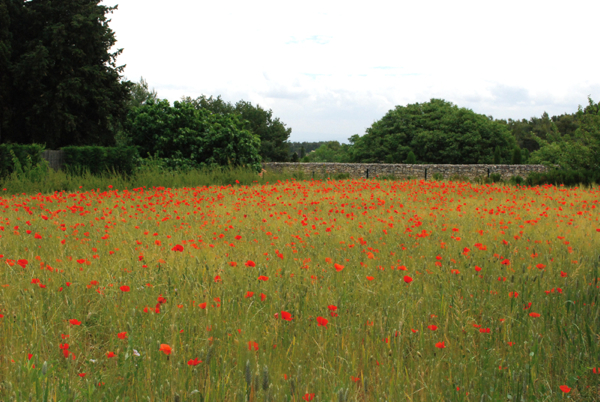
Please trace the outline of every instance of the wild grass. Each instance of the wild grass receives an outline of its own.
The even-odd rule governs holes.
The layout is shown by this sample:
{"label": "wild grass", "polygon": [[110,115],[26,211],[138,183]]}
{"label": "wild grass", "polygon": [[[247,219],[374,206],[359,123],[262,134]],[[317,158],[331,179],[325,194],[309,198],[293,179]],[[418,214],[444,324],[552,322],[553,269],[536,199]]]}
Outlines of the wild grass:
{"label": "wild grass", "polygon": [[127,400],[182,401],[413,401],[560,400],[591,401],[600,399],[600,313],[598,308],[600,231],[598,189],[568,189],[552,186],[534,187],[456,182],[369,180],[273,180],[231,172],[224,176],[177,175],[165,182],[149,173],[131,178],[78,182],[54,172],[48,187],[19,188],[16,180],[2,183],[7,189],[0,201],[0,400],[101,401]]}

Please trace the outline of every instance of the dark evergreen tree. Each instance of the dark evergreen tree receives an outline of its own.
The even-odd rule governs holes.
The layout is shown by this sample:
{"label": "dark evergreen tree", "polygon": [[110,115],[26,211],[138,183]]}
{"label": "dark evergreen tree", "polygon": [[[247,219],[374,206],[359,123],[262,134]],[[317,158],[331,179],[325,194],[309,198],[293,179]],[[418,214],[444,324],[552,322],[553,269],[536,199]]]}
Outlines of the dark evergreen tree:
{"label": "dark evergreen tree", "polygon": [[416,164],[416,157],[413,151],[411,150],[408,154],[407,158],[405,162],[407,164]]}
{"label": "dark evergreen tree", "polygon": [[0,142],[29,143],[45,143],[49,149],[69,145],[113,145],[117,129],[123,121],[127,110],[126,105],[130,95],[131,82],[120,81],[124,66],[116,66],[116,59],[123,49],[108,52],[116,42],[114,32],[109,28],[106,16],[118,7],[100,6],[101,0],[35,0],[31,1],[15,0],[0,0]]}
{"label": "dark evergreen tree", "polygon": [[522,162],[522,157],[521,150],[518,146],[514,146],[516,147],[514,148],[511,160],[511,164],[521,164]]}
{"label": "dark evergreen tree", "polygon": [[499,147],[497,145],[494,151],[493,160],[494,165],[495,164],[500,164],[501,162],[501,152]]}
{"label": "dark evergreen tree", "polygon": [[297,163],[298,161],[299,163],[299,158],[297,153],[295,152],[294,152],[291,157],[291,162]]}
{"label": "dark evergreen tree", "polygon": [[300,157],[301,159],[305,157],[306,155],[306,151],[303,145],[300,149]]}

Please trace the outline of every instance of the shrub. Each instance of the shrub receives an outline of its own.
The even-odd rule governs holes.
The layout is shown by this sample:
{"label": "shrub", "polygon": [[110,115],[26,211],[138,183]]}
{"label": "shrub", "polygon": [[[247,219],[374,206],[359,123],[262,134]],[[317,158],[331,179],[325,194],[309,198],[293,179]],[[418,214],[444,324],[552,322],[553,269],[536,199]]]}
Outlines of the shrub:
{"label": "shrub", "polygon": [[89,146],[71,146],[62,148],[65,158],[65,163],[64,168],[67,173],[79,173],[84,171],[88,171],[92,174],[97,175],[108,172],[114,172],[126,174],[131,174],[134,170],[137,164],[139,157],[136,148],[131,146],[111,147]]}
{"label": "shrub", "polygon": [[0,177],[4,177],[9,175],[15,171],[15,165],[14,158],[18,159],[19,166],[27,166],[29,163],[32,167],[42,163],[42,159],[43,159],[41,155],[44,149],[44,146],[39,144],[0,144]]}

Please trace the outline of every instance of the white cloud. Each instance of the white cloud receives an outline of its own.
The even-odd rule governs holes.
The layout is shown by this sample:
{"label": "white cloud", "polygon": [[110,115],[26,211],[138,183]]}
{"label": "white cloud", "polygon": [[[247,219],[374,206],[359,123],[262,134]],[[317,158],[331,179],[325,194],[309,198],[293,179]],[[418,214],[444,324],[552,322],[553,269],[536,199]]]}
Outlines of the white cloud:
{"label": "white cloud", "polygon": [[[112,16],[111,26],[116,33],[118,46],[125,49],[118,62],[127,65],[125,76],[136,81],[143,75],[161,97],[174,101],[184,96],[219,95],[231,103],[243,99],[270,109],[293,130],[291,139],[295,141],[346,140],[351,134],[360,133],[395,106],[441,98],[483,114],[516,119],[540,116],[545,110],[552,115],[575,111],[578,104],[586,104],[588,95],[600,99],[600,78],[597,73],[596,29],[600,3],[595,0],[578,0],[568,4],[536,0],[492,2],[470,1],[373,1],[361,4],[336,1],[234,1],[214,2],[187,0],[173,0],[168,3],[155,0],[125,0]],[[104,5],[119,3],[111,0]]]}

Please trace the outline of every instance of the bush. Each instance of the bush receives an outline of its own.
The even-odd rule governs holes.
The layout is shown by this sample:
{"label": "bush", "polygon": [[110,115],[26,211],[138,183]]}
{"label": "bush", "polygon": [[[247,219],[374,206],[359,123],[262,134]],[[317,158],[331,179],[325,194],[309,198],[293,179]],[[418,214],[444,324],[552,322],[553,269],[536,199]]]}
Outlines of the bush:
{"label": "bush", "polygon": [[164,160],[170,168],[196,168],[223,166],[247,166],[258,172],[262,169],[259,151],[261,145],[259,137],[243,128],[244,124],[237,115],[215,114],[205,109],[197,109],[189,102],[177,102],[171,107],[167,99],[156,102],[151,100],[144,105],[134,109],[129,113],[126,126],[131,138],[131,143],[137,146],[141,155],[156,155]]}
{"label": "bush", "polygon": [[524,184],[525,180],[524,178],[518,175],[516,176],[512,176],[509,180],[510,183],[514,185],[520,185]]}
{"label": "bush", "polygon": [[44,146],[37,144],[29,144],[25,145],[21,144],[0,144],[0,177],[5,177],[16,171],[15,170],[14,156],[19,161],[19,166],[36,166],[42,162],[42,153],[44,150]]}
{"label": "bush", "polygon": [[434,172],[432,176],[434,181],[442,181],[443,179],[444,178],[442,173],[436,172],[435,174]]}
{"label": "bush", "polygon": [[111,147],[89,146],[70,146],[62,148],[64,155],[64,168],[66,172],[73,173],[80,173],[84,171],[89,171],[92,175],[97,175],[108,172],[113,172],[125,174],[131,174],[134,170],[138,162],[139,158],[136,148],[131,146]]}
{"label": "bush", "polygon": [[526,183],[531,186],[547,184],[572,186],[583,185],[589,186],[600,183],[600,172],[592,170],[566,170],[554,169],[544,173],[533,172],[527,176]]}
{"label": "bush", "polygon": [[493,183],[500,182],[502,181],[502,177],[501,174],[497,173],[492,173],[488,178],[486,181],[486,183]]}

